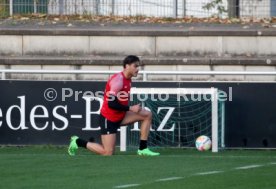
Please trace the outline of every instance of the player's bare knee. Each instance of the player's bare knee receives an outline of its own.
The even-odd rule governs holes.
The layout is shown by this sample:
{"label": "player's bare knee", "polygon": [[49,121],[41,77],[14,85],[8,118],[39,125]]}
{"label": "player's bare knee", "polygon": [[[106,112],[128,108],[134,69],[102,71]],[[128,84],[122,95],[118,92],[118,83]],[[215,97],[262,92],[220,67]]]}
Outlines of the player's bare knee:
{"label": "player's bare knee", "polygon": [[146,119],[151,120],[152,118],[152,112],[148,111],[147,111],[146,115]]}
{"label": "player's bare knee", "polygon": [[113,150],[105,150],[105,153],[102,155],[107,156],[112,156],[114,152]]}
{"label": "player's bare knee", "polygon": [[107,153],[102,156],[112,156],[114,154]]}

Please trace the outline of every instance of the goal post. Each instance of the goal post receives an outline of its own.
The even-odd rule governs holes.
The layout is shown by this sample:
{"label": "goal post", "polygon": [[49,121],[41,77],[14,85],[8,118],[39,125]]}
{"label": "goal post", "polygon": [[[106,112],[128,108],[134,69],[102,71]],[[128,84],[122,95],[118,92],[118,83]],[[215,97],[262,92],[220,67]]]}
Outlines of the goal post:
{"label": "goal post", "polygon": [[[130,105],[141,103],[142,107],[152,112],[153,116],[152,124],[148,141],[149,146],[154,147],[194,147],[195,139],[201,135],[206,135],[212,138],[212,152],[217,152],[224,147],[224,102],[220,98],[220,91],[216,88],[131,88],[130,97]],[[120,127],[120,150],[125,151],[132,148],[138,148],[139,140],[139,124],[138,122],[129,127]]]}

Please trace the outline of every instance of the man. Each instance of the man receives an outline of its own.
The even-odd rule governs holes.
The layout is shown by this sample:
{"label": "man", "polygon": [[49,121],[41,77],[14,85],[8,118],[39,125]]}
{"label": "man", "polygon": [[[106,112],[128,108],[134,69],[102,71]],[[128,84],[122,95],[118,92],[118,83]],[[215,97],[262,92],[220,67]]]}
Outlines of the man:
{"label": "man", "polygon": [[103,105],[100,112],[100,118],[101,136],[102,144],[92,142],[88,142],[76,136],[72,136],[70,144],[68,150],[69,155],[75,155],[75,154],[79,146],[87,149],[98,154],[108,156],[113,155],[115,150],[116,136],[117,130],[120,126],[125,125],[131,124],[138,121],[141,121],[140,136],[140,146],[137,152],[138,155],[153,156],[157,156],[161,154],[152,151],[147,148],[147,141],[150,129],[152,118],[152,114],[151,112],[141,108],[140,104],[128,106],[129,98],[129,93],[131,86],[131,78],[138,75],[140,61],[138,57],[133,55],[129,55],[124,59],[123,64],[124,70],[121,72],[113,75],[108,81],[106,85]]}

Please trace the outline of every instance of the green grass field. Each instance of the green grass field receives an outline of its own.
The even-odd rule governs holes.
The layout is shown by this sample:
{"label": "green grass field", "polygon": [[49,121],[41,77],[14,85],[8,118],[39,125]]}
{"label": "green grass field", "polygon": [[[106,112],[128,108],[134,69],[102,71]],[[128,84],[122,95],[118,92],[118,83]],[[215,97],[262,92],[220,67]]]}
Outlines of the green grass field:
{"label": "green grass field", "polygon": [[111,188],[168,189],[184,188],[191,189],[197,189],[201,188],[208,189],[246,189],[276,189],[276,151],[243,151],[239,150],[231,151],[225,151],[214,154],[210,152],[199,152],[195,150],[173,149],[160,149],[162,155],[158,157],[138,157],[135,152],[119,153],[111,157],[104,157],[92,154],[81,149],[76,157],[69,157],[66,152],[66,148],[48,147],[0,147],[0,189],[11,189],[15,188],[32,189],[36,188],[63,189],[107,189]]}

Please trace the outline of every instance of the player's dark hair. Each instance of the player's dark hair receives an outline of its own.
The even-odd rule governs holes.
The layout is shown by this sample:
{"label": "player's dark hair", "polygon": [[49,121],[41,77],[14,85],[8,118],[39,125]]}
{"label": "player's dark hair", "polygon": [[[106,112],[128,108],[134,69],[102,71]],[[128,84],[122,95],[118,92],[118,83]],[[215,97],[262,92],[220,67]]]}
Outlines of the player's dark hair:
{"label": "player's dark hair", "polygon": [[127,64],[131,64],[136,62],[140,62],[140,61],[139,57],[138,57],[134,55],[130,55],[126,57],[123,62],[123,67],[125,68]]}

